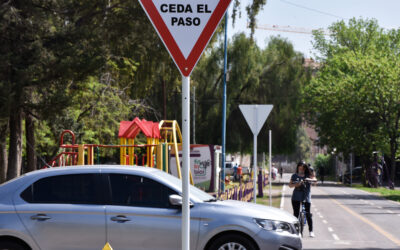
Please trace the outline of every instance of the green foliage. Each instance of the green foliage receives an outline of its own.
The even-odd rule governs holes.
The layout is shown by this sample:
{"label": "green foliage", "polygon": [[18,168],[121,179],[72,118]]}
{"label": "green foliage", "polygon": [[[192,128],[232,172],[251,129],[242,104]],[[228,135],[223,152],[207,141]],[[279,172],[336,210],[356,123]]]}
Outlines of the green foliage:
{"label": "green foliage", "polygon": [[307,162],[310,162],[311,158],[311,154],[312,142],[308,136],[304,128],[300,127],[299,127],[297,131],[296,142],[296,149],[295,153],[293,157],[295,162],[299,159],[303,160]]}
{"label": "green foliage", "polygon": [[400,118],[400,53],[400,30],[391,30],[387,31],[380,28],[375,20],[351,19],[348,24],[341,22],[333,24],[330,28],[332,33],[329,39],[316,33],[314,37],[315,41],[315,48],[321,53],[322,67],[310,83],[305,87],[303,105],[307,120],[316,127],[320,137],[320,142],[347,154],[353,152],[362,157],[365,163],[373,150],[388,150],[392,160],[392,169],[394,165],[394,158],[398,149],[398,145],[400,134],[399,126]]}
{"label": "green foliage", "polygon": [[[58,150],[59,136],[63,130],[70,129],[76,134],[76,143],[81,144],[119,144],[117,136],[119,127],[119,122],[123,120],[129,120],[133,119],[132,114],[140,115],[140,105],[129,99],[126,93],[113,84],[113,81],[100,82],[92,77],[78,85],[79,91],[76,89],[67,91],[65,94],[71,97],[72,105],[65,108],[62,112],[56,113],[51,116],[45,121],[40,123],[36,133],[37,137],[38,146],[42,155],[46,156],[47,152],[51,152],[50,156],[54,156]],[[112,156],[115,152],[111,149],[105,149],[101,151],[101,156]]]}
{"label": "green foliage", "polygon": [[[311,76],[303,66],[303,59],[302,55],[294,51],[293,46],[287,41],[280,38],[272,38],[266,49],[262,50],[243,34],[237,34],[228,48],[228,62],[229,78],[227,82],[227,152],[250,152],[252,148],[252,135],[238,107],[241,104],[264,103],[273,104],[274,108],[259,136],[259,141],[264,142],[259,144],[259,152],[267,151],[268,129],[273,129],[274,153],[292,153],[295,149],[297,128],[300,122],[300,115],[298,106],[300,99],[300,89]],[[220,46],[208,51],[198,65],[192,76],[193,82],[196,86],[196,97],[198,106],[196,106],[196,137],[202,139],[201,143],[221,144],[221,137],[222,103],[221,105],[223,82],[223,47],[221,43]]]}
{"label": "green foliage", "polygon": [[325,175],[333,175],[335,170],[334,168],[333,159],[330,155],[317,154],[314,163],[314,165],[316,169],[317,173],[321,171],[319,170],[324,167]]}

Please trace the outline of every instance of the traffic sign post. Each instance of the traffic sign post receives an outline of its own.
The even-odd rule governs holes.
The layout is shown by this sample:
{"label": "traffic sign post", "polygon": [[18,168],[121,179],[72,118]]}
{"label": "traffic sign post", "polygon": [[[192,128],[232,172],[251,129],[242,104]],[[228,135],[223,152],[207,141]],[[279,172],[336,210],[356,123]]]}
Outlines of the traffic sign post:
{"label": "traffic sign post", "polygon": [[238,105],[243,115],[253,134],[253,191],[254,203],[256,203],[256,192],[257,188],[256,187],[257,165],[257,138],[258,134],[266,120],[272,109],[274,105]]}
{"label": "traffic sign post", "polygon": [[187,0],[183,1],[179,0],[139,0],[139,1],[178,68],[182,75],[182,155],[182,203],[182,249],[186,250],[190,249],[190,218],[189,195],[190,141],[190,74],[195,66],[232,0]]}

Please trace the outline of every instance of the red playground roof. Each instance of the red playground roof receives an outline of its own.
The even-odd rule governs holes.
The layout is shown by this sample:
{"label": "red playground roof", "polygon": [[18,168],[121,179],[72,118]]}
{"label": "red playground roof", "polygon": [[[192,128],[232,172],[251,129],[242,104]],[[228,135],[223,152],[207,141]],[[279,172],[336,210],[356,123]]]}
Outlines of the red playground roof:
{"label": "red playground roof", "polygon": [[118,137],[121,138],[126,138],[133,139],[139,134],[140,130],[146,137],[151,138],[160,138],[159,124],[158,122],[146,121],[145,119],[141,120],[137,117],[132,121],[121,121],[120,124],[119,132]]}

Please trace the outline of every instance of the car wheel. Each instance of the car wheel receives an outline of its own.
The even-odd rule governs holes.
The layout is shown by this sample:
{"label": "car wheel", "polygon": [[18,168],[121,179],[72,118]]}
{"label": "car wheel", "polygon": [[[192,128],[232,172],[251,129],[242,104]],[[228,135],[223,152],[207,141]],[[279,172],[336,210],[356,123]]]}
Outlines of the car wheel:
{"label": "car wheel", "polygon": [[256,250],[257,248],[252,241],[241,235],[235,234],[231,234],[229,235],[225,235],[220,237],[213,241],[208,250]]}
{"label": "car wheel", "polygon": [[26,250],[28,249],[24,246],[16,242],[10,241],[0,241],[0,250]]}

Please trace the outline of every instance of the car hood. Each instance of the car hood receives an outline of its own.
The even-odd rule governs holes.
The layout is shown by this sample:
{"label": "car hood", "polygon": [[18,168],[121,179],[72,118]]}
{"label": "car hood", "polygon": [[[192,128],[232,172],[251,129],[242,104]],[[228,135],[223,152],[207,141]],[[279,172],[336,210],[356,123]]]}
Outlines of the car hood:
{"label": "car hood", "polygon": [[218,201],[209,204],[216,210],[223,211],[225,215],[240,216],[246,216],[255,218],[284,221],[286,222],[293,223],[298,220],[291,214],[283,210],[277,208],[256,204],[249,202],[245,202],[230,200],[224,201]]}

